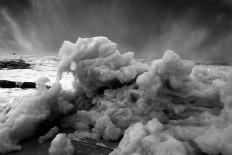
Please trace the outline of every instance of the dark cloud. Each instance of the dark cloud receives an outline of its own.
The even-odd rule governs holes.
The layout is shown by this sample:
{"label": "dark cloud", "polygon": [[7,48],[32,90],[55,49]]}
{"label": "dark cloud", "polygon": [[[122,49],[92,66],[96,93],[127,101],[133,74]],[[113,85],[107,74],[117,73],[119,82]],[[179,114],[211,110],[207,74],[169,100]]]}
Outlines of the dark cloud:
{"label": "dark cloud", "polygon": [[11,10],[19,11],[25,9],[29,9],[32,5],[30,4],[32,4],[30,0],[1,0],[0,3],[0,7],[3,8],[7,8]]}
{"label": "dark cloud", "polygon": [[136,57],[140,57],[151,58],[160,57],[165,50],[170,49],[174,50],[186,59],[198,59],[217,60],[232,61],[232,51],[232,3],[228,0],[94,0],[58,0],[54,1],[48,0],[0,0],[1,15],[0,24],[3,25],[0,29],[0,48],[7,49],[17,49],[31,51],[57,51],[64,40],[76,41],[77,37],[88,37],[102,35],[109,37],[112,40],[119,43],[119,47],[128,50],[132,50],[136,52]]}

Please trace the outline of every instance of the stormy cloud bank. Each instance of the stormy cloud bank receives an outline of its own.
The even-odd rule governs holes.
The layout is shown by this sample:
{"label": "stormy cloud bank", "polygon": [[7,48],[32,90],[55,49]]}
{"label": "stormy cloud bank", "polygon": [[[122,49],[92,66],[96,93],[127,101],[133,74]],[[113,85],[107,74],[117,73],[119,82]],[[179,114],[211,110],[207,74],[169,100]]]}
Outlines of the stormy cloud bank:
{"label": "stormy cloud bank", "polygon": [[17,53],[44,54],[56,54],[63,40],[67,40],[76,41],[78,37],[106,36],[118,43],[119,48],[134,51],[137,58],[155,58],[160,57],[163,52],[168,49],[175,50],[183,59],[206,60],[232,61],[232,30],[232,3],[228,0],[173,0],[175,1],[166,0],[102,0],[95,1],[89,0],[56,0],[52,1],[48,0],[0,0],[0,46],[1,52],[7,53],[15,50]]}

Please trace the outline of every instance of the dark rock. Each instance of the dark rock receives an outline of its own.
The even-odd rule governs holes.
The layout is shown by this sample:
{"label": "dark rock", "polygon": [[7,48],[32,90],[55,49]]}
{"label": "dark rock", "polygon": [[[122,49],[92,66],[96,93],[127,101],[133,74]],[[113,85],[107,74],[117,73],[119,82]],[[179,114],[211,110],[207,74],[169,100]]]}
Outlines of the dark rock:
{"label": "dark rock", "polygon": [[[32,88],[36,88],[36,83],[34,82],[19,82],[4,80],[0,80],[0,88],[18,88],[25,89]],[[46,84],[47,89],[51,88],[51,86],[47,86]]]}
{"label": "dark rock", "polygon": [[2,80],[0,80],[0,87],[3,88],[16,88],[17,86],[16,82],[12,81]]}
{"label": "dark rock", "polygon": [[[19,87],[23,89],[32,88],[36,88],[36,83],[34,82],[22,82],[20,86]],[[51,86],[47,86],[46,84],[47,89],[51,88]]]}
{"label": "dark rock", "polygon": [[31,64],[27,63],[23,60],[22,59],[18,59],[16,60],[9,60],[1,61],[0,64],[0,70],[1,68],[16,69],[27,69],[31,68]]}
{"label": "dark rock", "polygon": [[0,63],[0,69],[4,67],[6,66],[1,62]]}
{"label": "dark rock", "polygon": [[20,88],[24,89],[31,88],[36,88],[36,86],[35,82],[22,82],[20,86]]}

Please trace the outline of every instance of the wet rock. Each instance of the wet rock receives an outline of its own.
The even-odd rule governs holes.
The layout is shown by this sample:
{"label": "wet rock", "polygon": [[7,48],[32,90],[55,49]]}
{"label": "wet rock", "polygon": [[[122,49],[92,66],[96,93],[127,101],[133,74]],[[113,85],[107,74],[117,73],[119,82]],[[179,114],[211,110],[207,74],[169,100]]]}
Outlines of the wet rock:
{"label": "wet rock", "polygon": [[18,60],[9,60],[1,61],[0,64],[0,70],[1,68],[16,69],[27,69],[31,68],[31,64],[28,63],[21,59],[16,59]]}
{"label": "wet rock", "polygon": [[[19,88],[23,89],[36,88],[36,83],[34,82],[19,82],[4,80],[0,80],[0,88]],[[46,84],[47,89],[51,88],[51,86],[47,86]]]}
{"label": "wet rock", "polygon": [[0,70],[2,67],[3,69],[5,65],[1,62],[0,63]]}
{"label": "wet rock", "polygon": [[29,88],[36,88],[36,86],[35,82],[22,82],[20,86],[20,88],[24,89]]}
{"label": "wet rock", "polygon": [[16,82],[12,81],[2,80],[0,80],[0,87],[3,88],[13,88],[17,87],[17,86]]}

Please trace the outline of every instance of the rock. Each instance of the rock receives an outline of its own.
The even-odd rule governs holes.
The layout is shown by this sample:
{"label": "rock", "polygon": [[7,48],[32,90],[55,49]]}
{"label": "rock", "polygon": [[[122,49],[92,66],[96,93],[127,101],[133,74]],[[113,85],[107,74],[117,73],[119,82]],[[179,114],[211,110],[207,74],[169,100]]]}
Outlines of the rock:
{"label": "rock", "polygon": [[0,69],[4,67],[5,66],[1,61],[0,64]]}
{"label": "rock", "polygon": [[36,88],[36,86],[35,82],[22,82],[20,86],[20,88],[24,89],[29,88]]}
{"label": "rock", "polygon": [[[19,82],[4,80],[0,80],[0,88],[18,88],[25,89],[32,88],[36,88],[36,83],[34,82]],[[51,88],[51,86],[47,86],[46,85],[47,89]]]}
{"label": "rock", "polygon": [[17,87],[17,86],[16,82],[12,81],[2,80],[0,80],[0,87],[3,88],[13,88]]}
{"label": "rock", "polygon": [[1,68],[16,69],[27,69],[31,68],[31,64],[28,63],[21,59],[16,59],[18,60],[9,60],[1,61],[0,64],[0,70]]}

